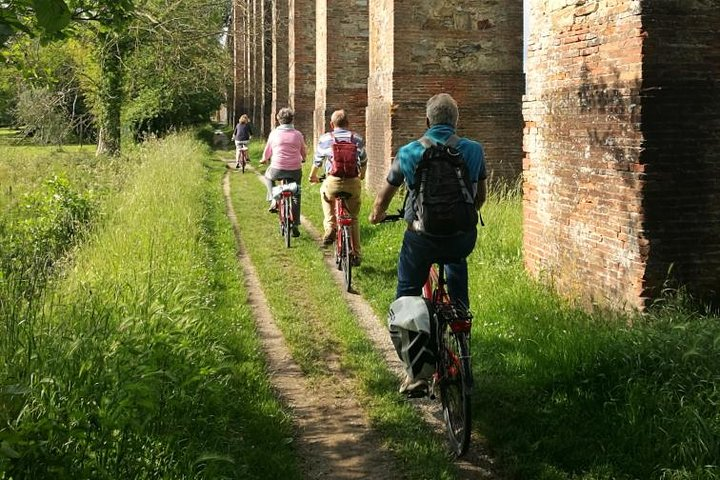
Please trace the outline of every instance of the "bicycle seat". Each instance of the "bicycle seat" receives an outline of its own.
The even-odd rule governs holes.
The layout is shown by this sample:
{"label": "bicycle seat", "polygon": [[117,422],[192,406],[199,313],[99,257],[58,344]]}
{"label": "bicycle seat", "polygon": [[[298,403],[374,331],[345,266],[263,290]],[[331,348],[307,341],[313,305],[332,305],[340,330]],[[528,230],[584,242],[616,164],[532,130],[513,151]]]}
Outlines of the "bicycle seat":
{"label": "bicycle seat", "polygon": [[352,197],[352,194],[348,192],[339,192],[335,194],[336,197],[344,199],[348,199]]}

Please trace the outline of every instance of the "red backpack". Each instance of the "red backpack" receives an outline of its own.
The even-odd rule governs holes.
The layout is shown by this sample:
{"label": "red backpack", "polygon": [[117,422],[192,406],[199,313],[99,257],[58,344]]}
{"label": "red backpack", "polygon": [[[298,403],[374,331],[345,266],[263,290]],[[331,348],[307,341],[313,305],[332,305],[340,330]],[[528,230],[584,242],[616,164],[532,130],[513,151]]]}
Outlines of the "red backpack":
{"label": "red backpack", "polygon": [[343,178],[353,178],[359,176],[357,147],[353,142],[354,134],[351,134],[350,141],[336,141],[335,136],[330,132],[333,142],[332,146],[333,156],[332,164],[329,173],[330,175]]}

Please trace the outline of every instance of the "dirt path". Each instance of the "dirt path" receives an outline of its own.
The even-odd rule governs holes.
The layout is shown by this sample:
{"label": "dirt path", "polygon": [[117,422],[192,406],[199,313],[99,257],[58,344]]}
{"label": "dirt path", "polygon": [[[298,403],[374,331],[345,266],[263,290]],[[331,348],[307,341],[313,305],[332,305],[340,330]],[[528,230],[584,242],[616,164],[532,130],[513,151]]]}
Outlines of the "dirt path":
{"label": "dirt path", "polygon": [[402,478],[401,474],[396,471],[391,454],[381,448],[380,439],[371,429],[361,407],[355,402],[348,384],[337,365],[330,366],[334,372],[333,376],[320,383],[308,381],[294,362],[269,309],[254,267],[246,253],[237,225],[237,219],[231,202],[229,175],[224,178],[224,190],[227,212],[233,227],[238,247],[238,260],[244,271],[247,290],[269,367],[272,383],[282,399],[292,410],[297,429],[296,444],[307,479],[391,479]]}
{"label": "dirt path", "polygon": [[[353,399],[350,388],[339,368],[333,368],[336,374],[323,385],[309,385],[297,366],[293,363],[281,334],[275,325],[258,281],[254,268],[245,254],[242,240],[239,236],[236,218],[231,204],[229,176],[225,175],[224,185],[228,214],[233,225],[238,246],[238,258],[244,269],[251,303],[273,375],[272,382],[285,400],[293,409],[299,429],[298,448],[305,461],[307,478],[354,478],[395,479],[403,477],[397,471],[389,454],[380,450],[379,438],[371,430],[361,408]],[[344,292],[344,298],[355,314],[360,324],[393,371],[401,378],[402,366],[389,339],[384,323],[377,317],[369,304],[360,295]],[[474,434],[469,452],[457,463],[460,479],[479,479],[498,480],[502,478],[492,458],[487,452],[483,439]],[[411,400],[431,426],[441,435],[445,435],[445,429],[438,401],[422,400]],[[324,258],[328,269],[339,284],[343,282],[342,272],[336,269],[331,250],[326,248]],[[302,217],[303,229],[320,244],[320,233],[306,217]],[[329,392],[321,396],[316,392]]]}

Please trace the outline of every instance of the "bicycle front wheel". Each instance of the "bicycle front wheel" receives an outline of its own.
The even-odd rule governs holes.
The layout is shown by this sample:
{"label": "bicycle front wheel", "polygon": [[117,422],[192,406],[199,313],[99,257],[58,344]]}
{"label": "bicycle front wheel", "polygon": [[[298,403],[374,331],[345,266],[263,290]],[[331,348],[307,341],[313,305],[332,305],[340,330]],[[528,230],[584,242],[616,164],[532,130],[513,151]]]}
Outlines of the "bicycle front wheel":
{"label": "bicycle front wheel", "polygon": [[346,226],[342,226],[342,244],[343,244],[341,261],[342,263],[342,269],[344,273],[344,278],[346,290],[348,293],[351,289],[352,273],[351,250],[350,246],[352,245],[351,240],[350,229]]}
{"label": "bicycle front wheel", "polygon": [[452,333],[448,326],[444,331],[443,349],[441,353],[442,371],[442,379],[440,383],[440,391],[444,417],[452,453],[458,457],[465,454],[469,446],[471,434],[471,409],[472,379],[469,338],[465,332]]}

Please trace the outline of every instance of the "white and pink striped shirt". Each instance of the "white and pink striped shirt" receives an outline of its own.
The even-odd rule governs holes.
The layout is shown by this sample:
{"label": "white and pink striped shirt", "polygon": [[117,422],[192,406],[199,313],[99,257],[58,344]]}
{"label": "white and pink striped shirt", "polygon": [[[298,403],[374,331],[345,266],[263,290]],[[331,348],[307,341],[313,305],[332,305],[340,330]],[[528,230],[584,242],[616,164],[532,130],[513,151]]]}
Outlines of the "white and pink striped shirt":
{"label": "white and pink striped shirt", "polygon": [[277,170],[298,170],[302,168],[301,162],[306,158],[306,148],[304,138],[302,133],[294,128],[292,124],[284,124],[277,127],[270,133],[264,150],[263,157],[266,161],[271,159],[271,167]]}

